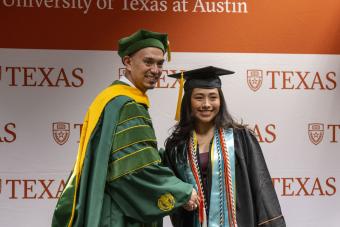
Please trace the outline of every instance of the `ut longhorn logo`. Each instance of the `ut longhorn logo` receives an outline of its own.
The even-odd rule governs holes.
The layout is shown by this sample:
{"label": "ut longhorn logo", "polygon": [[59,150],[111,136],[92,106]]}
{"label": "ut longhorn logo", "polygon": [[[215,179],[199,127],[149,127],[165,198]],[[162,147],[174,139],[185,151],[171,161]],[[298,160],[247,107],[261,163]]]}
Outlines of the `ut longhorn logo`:
{"label": "ut longhorn logo", "polygon": [[308,126],[308,133],[310,141],[315,145],[317,145],[322,141],[324,134],[324,124],[320,123],[310,123]]}
{"label": "ut longhorn logo", "polygon": [[56,143],[57,143],[60,145],[62,145],[66,143],[69,138],[70,134],[70,123],[60,122],[55,122],[52,127],[53,137]]}
{"label": "ut longhorn logo", "polygon": [[263,71],[261,70],[257,70],[253,69],[251,70],[247,70],[247,81],[249,88],[255,92],[256,91],[261,87],[263,79]]}

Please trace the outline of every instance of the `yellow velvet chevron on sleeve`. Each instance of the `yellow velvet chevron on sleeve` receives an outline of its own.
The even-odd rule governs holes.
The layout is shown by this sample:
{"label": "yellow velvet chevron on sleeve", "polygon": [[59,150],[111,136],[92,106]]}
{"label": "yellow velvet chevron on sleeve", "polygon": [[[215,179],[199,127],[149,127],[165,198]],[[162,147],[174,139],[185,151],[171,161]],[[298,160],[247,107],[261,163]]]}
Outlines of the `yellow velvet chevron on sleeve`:
{"label": "yellow velvet chevron on sleeve", "polygon": [[132,101],[124,105],[122,109],[116,131],[113,136],[113,143],[109,166],[108,176],[107,180],[112,181],[120,177],[138,170],[153,163],[160,162],[160,157],[157,148],[157,143],[152,123],[148,112],[145,106]]}

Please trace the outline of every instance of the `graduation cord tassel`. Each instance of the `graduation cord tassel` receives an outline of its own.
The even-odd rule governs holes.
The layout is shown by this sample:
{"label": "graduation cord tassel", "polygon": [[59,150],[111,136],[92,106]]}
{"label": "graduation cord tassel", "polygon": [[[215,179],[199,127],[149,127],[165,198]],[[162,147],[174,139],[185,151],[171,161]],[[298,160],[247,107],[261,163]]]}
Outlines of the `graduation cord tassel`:
{"label": "graduation cord tassel", "polygon": [[167,45],[168,43],[167,48],[167,59],[169,63],[171,60],[171,53],[170,46],[170,42],[168,39]]}
{"label": "graduation cord tassel", "polygon": [[203,185],[200,176],[198,172],[198,164],[196,151],[195,146],[195,140],[193,135],[190,139],[189,144],[188,155],[189,161],[193,175],[195,179],[198,189],[198,194],[200,199],[199,210],[199,221],[201,224],[202,225],[205,220],[205,197],[204,199]]}
{"label": "graduation cord tassel", "polygon": [[[217,153],[218,159],[218,178],[219,196],[219,213],[220,219],[219,217],[220,225],[220,226],[224,226],[224,203],[225,199],[223,195],[225,194],[224,191],[225,190],[223,186],[224,178],[223,180],[224,175],[224,171],[222,167],[222,152],[219,139],[217,139],[216,144]],[[219,131],[217,130],[215,130],[214,136],[215,138],[219,138]]]}
{"label": "graduation cord tassel", "polygon": [[182,70],[181,75],[180,82],[180,86],[179,90],[177,103],[176,112],[175,120],[178,121],[180,120],[181,105],[183,92],[184,82],[184,74]]}
{"label": "graduation cord tassel", "polygon": [[219,135],[221,143],[222,149],[222,154],[225,165],[224,166],[225,180],[227,195],[228,215],[229,222],[231,227],[237,227],[236,214],[235,204],[233,191],[232,184],[232,179],[231,175],[230,162],[228,150],[227,150],[223,134],[223,129],[219,128]]}

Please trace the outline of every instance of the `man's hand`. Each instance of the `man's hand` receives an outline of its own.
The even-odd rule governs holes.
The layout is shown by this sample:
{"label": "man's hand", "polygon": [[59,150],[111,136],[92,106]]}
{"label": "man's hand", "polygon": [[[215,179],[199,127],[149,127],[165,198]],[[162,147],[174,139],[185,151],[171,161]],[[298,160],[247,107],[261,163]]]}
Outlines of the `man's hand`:
{"label": "man's hand", "polygon": [[196,209],[199,205],[199,201],[200,201],[199,197],[195,189],[193,189],[192,192],[190,200],[184,205],[183,206],[184,209],[188,211],[192,211]]}

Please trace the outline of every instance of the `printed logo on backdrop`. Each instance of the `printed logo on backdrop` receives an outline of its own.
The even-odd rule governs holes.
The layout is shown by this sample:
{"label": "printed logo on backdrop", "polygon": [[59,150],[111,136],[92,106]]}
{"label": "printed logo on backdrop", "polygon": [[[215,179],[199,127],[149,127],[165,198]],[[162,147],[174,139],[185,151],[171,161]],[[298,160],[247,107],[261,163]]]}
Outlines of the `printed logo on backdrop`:
{"label": "printed logo on backdrop", "polygon": [[78,88],[83,86],[85,81],[84,78],[84,69],[79,67],[71,69],[66,68],[44,67],[22,66],[0,66],[0,83],[6,83],[10,87],[67,87]]}
{"label": "printed logo on backdrop", "polygon": [[255,125],[249,124],[244,124],[248,127],[253,131],[259,143],[269,143],[267,144],[273,143],[277,140],[277,136],[278,136],[276,131],[277,127],[277,125],[273,123],[270,123],[266,124],[253,124]]}
{"label": "printed logo on backdrop", "polygon": [[79,143],[80,136],[82,128],[82,124],[78,124],[66,122],[64,122],[58,121],[60,122],[56,122],[52,123],[52,132],[53,138],[56,143],[60,145],[63,145],[68,142],[72,132],[76,131],[78,132],[77,143]]}
{"label": "printed logo on backdrop", "polygon": [[11,122],[10,123],[6,123],[5,125],[0,124],[0,143],[12,143],[16,141],[17,137],[16,130],[15,132],[16,126],[16,124]]}
{"label": "printed logo on backdrop", "polygon": [[126,69],[127,68],[119,68],[118,71],[119,79],[123,76],[125,75]]}
{"label": "printed logo on backdrop", "polygon": [[62,145],[66,143],[69,138],[70,134],[70,125],[69,123],[61,122],[55,122],[57,123],[53,123],[52,129],[53,133],[53,137],[56,142],[60,145]]}
{"label": "printed logo on backdrop", "polygon": [[303,177],[290,177],[272,178],[273,184],[279,196],[301,197],[299,196],[317,197],[332,196],[336,195],[337,190],[336,183],[336,177],[330,176],[326,178],[322,177],[308,176]]}
{"label": "printed logo on backdrop", "polygon": [[308,132],[309,138],[312,143],[316,145],[320,143],[322,141],[324,134],[324,125],[320,123],[312,123],[308,125]]}
{"label": "printed logo on backdrop", "polygon": [[[242,1],[230,0],[226,1],[212,2],[201,0],[193,0],[189,5],[189,1],[185,1],[149,0],[126,0],[122,1],[104,0],[96,0],[92,1],[80,0],[69,0],[57,1],[53,4],[49,1],[26,1],[18,3],[14,0],[5,0],[0,3],[3,7],[29,8],[62,9],[66,10],[68,9],[77,10],[86,15],[89,11],[99,10],[122,11],[157,12],[191,13],[205,13],[244,14],[248,13],[247,1]],[[123,7],[119,6],[117,2],[124,2]]]}
{"label": "printed logo on backdrop", "polygon": [[[28,200],[55,199],[59,198],[65,186],[65,180],[61,179],[46,179],[24,178],[25,179],[16,178],[0,179],[0,192],[2,197],[6,197],[11,200],[19,200],[17,199]],[[313,176],[296,176],[292,177],[273,177],[272,182],[278,195],[284,197],[328,197],[335,196],[337,192],[336,177],[332,176],[327,177]]]}
{"label": "printed logo on backdrop", "polygon": [[322,91],[332,90],[336,89],[337,85],[336,78],[336,73],[332,71],[326,73],[315,71],[316,72],[308,71],[292,71],[272,70],[268,70],[250,69],[246,71],[247,83],[250,89],[255,92],[259,90],[260,88],[264,89],[275,90],[324,90]]}
{"label": "printed logo on backdrop", "polygon": [[256,91],[261,87],[263,79],[263,71],[261,70],[257,70],[253,69],[255,70],[247,70],[247,81],[248,85],[251,90]]}
{"label": "printed logo on backdrop", "polygon": [[58,199],[63,191],[65,187],[65,179],[40,179],[42,178],[37,179],[31,178],[26,179],[10,178],[6,179],[0,179],[0,192],[2,197],[6,197],[11,200],[19,200],[17,199],[27,200],[38,199],[36,200],[47,199]]}
{"label": "printed logo on backdrop", "polygon": [[319,144],[325,140],[330,143],[338,143],[338,139],[340,132],[340,124],[334,124],[314,123],[309,123],[308,126],[308,135],[310,142],[314,144],[314,145],[318,145]]}

